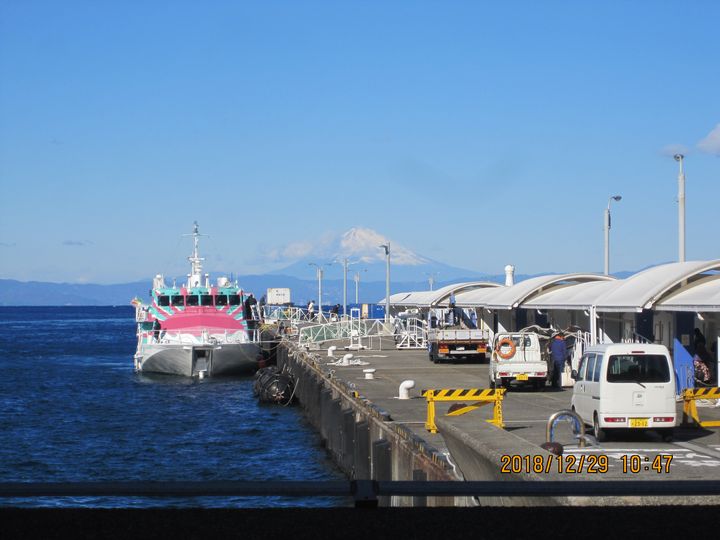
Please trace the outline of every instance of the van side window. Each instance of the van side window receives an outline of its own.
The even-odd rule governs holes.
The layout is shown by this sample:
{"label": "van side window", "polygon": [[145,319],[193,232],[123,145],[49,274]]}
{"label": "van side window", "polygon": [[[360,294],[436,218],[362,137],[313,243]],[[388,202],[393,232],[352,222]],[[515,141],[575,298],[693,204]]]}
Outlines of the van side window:
{"label": "van side window", "polygon": [[596,355],[593,353],[588,354],[588,358],[586,372],[584,376],[584,380],[592,381],[592,375],[594,370],[595,362]]}
{"label": "van side window", "polygon": [[576,381],[579,381],[584,380],[584,374],[587,363],[587,355],[583,355],[580,360],[580,361],[577,372],[577,376]]}
{"label": "van side window", "polygon": [[593,374],[592,381],[595,382],[599,382],[600,378],[601,371],[601,367],[603,362],[603,355],[599,353],[596,357],[596,361]]}

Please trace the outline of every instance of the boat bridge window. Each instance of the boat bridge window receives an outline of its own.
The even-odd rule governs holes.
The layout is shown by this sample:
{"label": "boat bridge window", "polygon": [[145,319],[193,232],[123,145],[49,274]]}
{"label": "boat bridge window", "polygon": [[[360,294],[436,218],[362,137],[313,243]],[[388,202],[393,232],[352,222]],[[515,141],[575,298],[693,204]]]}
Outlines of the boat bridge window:
{"label": "boat bridge window", "polygon": [[168,306],[170,305],[170,301],[169,296],[165,295],[161,295],[159,296],[158,297],[158,305],[161,306]]}
{"label": "boat bridge window", "polygon": [[204,294],[200,296],[201,301],[201,305],[204,306],[212,306],[213,304],[213,296],[211,295]]}
{"label": "boat bridge window", "polygon": [[197,306],[198,304],[198,300],[199,300],[197,295],[188,295],[186,298],[186,305],[189,306]]}
{"label": "boat bridge window", "polygon": [[240,305],[240,296],[236,294],[234,294],[229,296],[229,304],[232,306]]}
{"label": "boat bridge window", "polygon": [[228,297],[225,295],[217,295],[215,298],[215,305],[218,306],[226,306],[228,303]]}
{"label": "boat bridge window", "polygon": [[184,298],[182,295],[176,295],[171,297],[171,304],[174,306],[184,306],[185,303]]}

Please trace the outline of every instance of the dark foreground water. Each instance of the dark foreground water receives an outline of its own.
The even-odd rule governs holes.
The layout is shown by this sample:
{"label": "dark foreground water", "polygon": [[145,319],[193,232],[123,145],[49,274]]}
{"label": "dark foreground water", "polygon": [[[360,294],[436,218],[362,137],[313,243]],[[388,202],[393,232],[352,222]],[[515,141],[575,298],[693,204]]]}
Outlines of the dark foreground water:
{"label": "dark foreground water", "polygon": [[[266,480],[336,480],[344,478],[326,456],[319,439],[297,408],[259,405],[252,396],[252,378],[190,380],[181,377],[136,375],[131,360],[135,349],[134,309],[127,307],[0,308],[0,482]],[[233,498],[152,499],[152,498],[97,498],[0,500],[0,505],[121,507],[180,506],[245,507],[254,506],[322,506],[346,504],[339,499]]]}

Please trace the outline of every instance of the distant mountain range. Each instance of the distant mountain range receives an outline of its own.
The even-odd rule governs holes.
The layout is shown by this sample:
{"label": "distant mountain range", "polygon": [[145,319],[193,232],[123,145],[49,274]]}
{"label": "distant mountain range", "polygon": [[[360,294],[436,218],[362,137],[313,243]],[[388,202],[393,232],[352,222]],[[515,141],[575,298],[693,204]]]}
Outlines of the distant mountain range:
{"label": "distant mountain range", "polygon": [[[259,299],[269,287],[286,287],[291,289],[292,299],[299,306],[311,299],[317,300],[317,282],[315,270],[309,263],[333,264],[326,268],[323,284],[323,304],[342,303],[342,259],[347,258],[351,264],[348,273],[348,303],[354,302],[355,294],[354,273],[360,273],[359,302],[377,302],[385,297],[385,254],[380,245],[390,243],[391,265],[391,293],[429,289],[428,277],[434,277],[436,289],[446,284],[467,281],[489,281],[503,283],[505,278],[503,274],[489,275],[447,265],[415,253],[371,229],[354,228],[337,237],[316,245],[303,243],[302,249],[289,249],[285,251],[296,254],[292,263],[276,271],[265,274],[239,276],[238,281],[245,290],[253,292]],[[34,282],[0,279],[0,306],[79,305],[125,305],[135,296],[147,300],[152,279],[142,281],[111,285]],[[634,272],[619,272],[614,276],[624,278]],[[211,279],[232,274],[213,272]],[[516,282],[527,278],[531,275],[515,275]]]}
{"label": "distant mountain range", "polygon": [[[39,282],[23,282],[14,280],[0,279],[0,306],[95,305],[126,305],[136,296],[144,300],[148,298],[152,280],[131,283],[106,285]],[[247,292],[253,292],[258,299],[271,287],[290,287],[293,302],[303,306],[309,299],[317,300],[317,280],[302,280],[291,276],[279,275],[250,275],[240,277],[239,283]],[[374,303],[385,297],[385,281],[360,281],[359,298],[362,303]],[[323,280],[323,296],[324,304],[329,305],[342,302],[342,279]],[[391,292],[399,292],[430,289],[427,282],[411,282],[393,281]],[[348,284],[348,303],[353,303],[355,298],[355,283],[349,279]],[[495,276],[493,281],[500,281],[501,276]],[[456,281],[468,281],[475,280],[461,278]],[[447,283],[436,283],[437,288]]]}

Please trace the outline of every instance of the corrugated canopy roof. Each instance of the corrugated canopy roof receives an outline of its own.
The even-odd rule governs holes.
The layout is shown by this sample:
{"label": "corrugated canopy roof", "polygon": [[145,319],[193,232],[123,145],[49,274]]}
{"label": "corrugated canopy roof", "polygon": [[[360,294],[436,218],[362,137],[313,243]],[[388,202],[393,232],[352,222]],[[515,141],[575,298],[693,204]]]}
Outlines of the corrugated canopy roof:
{"label": "corrugated canopy roof", "polygon": [[465,307],[484,307],[490,309],[513,309],[542,291],[559,286],[566,286],[580,283],[615,280],[611,277],[597,274],[574,273],[576,274],[545,275],[527,279],[509,287],[504,287],[488,290],[478,290],[460,294],[456,298],[457,305]]}
{"label": "corrugated canopy roof", "polygon": [[626,312],[652,308],[654,304],[667,294],[684,285],[700,278],[703,273],[720,270],[720,260],[712,261],[693,261],[664,264],[645,270],[618,282],[617,286],[608,291],[597,299],[596,307],[598,311]]}

